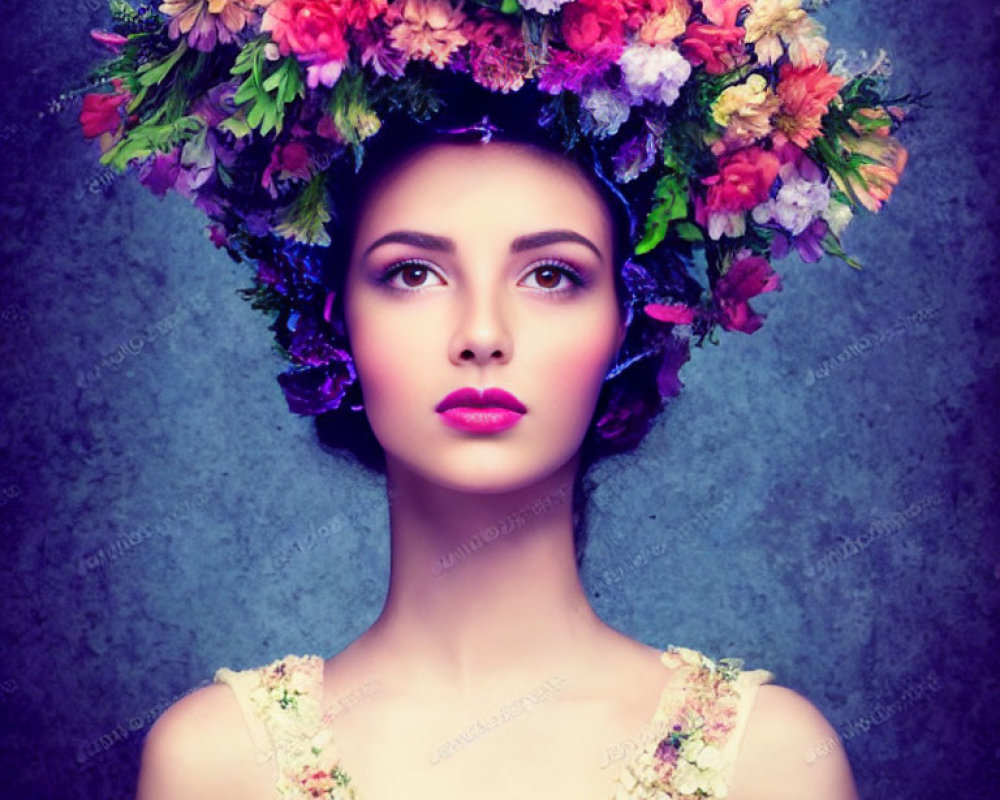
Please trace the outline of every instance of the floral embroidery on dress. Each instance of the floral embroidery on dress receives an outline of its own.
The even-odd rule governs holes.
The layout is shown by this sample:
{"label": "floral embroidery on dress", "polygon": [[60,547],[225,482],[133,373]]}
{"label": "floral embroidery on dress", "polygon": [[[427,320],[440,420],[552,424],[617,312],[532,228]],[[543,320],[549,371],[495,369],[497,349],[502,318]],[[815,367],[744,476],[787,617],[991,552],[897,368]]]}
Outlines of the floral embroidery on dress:
{"label": "floral embroidery on dress", "polygon": [[289,655],[259,669],[261,681],[249,696],[267,727],[274,743],[280,776],[275,789],[285,798],[324,798],[328,800],[356,800],[355,790],[333,749],[331,731],[324,729],[321,715],[323,663],[322,657]]}
{"label": "floral embroidery on dress", "polygon": [[[726,773],[733,755],[730,739],[740,719],[741,697],[736,684],[743,667],[743,658],[721,658],[716,661],[691,648],[669,645],[660,658],[665,665],[685,669],[682,703],[668,702],[665,690],[653,722],[668,733],[638,752],[633,759],[624,765],[613,800],[699,800],[724,798],[727,794]],[[326,718],[321,716],[324,660],[319,655],[289,655],[253,671],[260,677],[248,697],[266,727],[274,745],[279,774],[275,788],[281,797],[290,799],[321,798],[328,800],[358,800],[355,787],[341,765]],[[774,676],[766,670],[758,670],[758,677],[765,682]]]}
{"label": "floral embroidery on dress", "polygon": [[658,741],[654,749],[641,751],[631,764],[626,765],[614,800],[696,800],[702,798],[723,798],[727,795],[725,747],[738,719],[740,707],[740,696],[735,683],[742,669],[743,659],[724,658],[714,661],[698,651],[670,644],[663,656],[664,663],[688,667],[684,702],[678,707],[668,709],[662,701],[653,721],[670,728],[670,732]]}

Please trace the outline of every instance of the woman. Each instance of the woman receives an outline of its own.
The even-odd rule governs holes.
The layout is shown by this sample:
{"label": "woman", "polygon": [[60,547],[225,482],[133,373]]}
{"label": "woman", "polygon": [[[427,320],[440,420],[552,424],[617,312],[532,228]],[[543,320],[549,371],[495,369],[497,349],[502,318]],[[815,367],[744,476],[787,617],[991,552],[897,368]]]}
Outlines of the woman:
{"label": "woman", "polygon": [[[715,324],[750,333],[761,324],[745,300],[778,285],[761,254],[781,242],[807,257],[838,225],[827,182],[843,180],[843,196],[877,209],[906,163],[885,110],[844,100],[840,152],[860,154],[863,168],[839,174],[836,153],[823,173],[804,148],[839,119],[829,103],[845,84],[816,63],[819,36],[793,2],[624,3],[482,8],[469,18],[445,1],[347,5],[361,16],[315,22],[329,4],[278,0],[272,3],[164,4],[177,51],[136,71],[136,87],[156,85],[176,68],[175,85],[193,93],[188,144],[157,156],[134,132],[138,120],[81,119],[116,164],[145,155],[143,182],[188,193],[214,220],[215,243],[261,261],[254,299],[279,312],[274,331],[298,368],[280,378],[291,409],[299,413],[356,412],[325,417],[327,435],[385,470],[390,503],[391,578],[383,613],[363,635],[332,658],[290,655],[254,670],[219,669],[215,682],[172,705],[148,733],[138,789],[139,800],[210,797],[500,798],[514,796],[611,797],[857,798],[849,766],[838,748],[821,760],[806,756],[836,732],[809,700],[772,682],[772,673],[671,645],[664,651],[629,638],[602,622],[589,606],[578,573],[583,533],[577,519],[581,478],[596,458],[635,447],[675,384],[691,331],[706,336]],[[727,86],[709,82],[714,136],[692,138],[705,149],[680,160],[685,127],[656,110],[676,104],[694,64],[713,76],[748,67]],[[234,39],[242,45],[231,73],[248,77],[212,94],[177,66],[189,45],[203,53]],[[380,82],[329,45],[331,30],[343,35],[381,78],[397,79],[409,105],[365,86]],[[435,65],[419,74],[438,90],[446,111],[407,85],[398,53]],[[330,244],[324,224],[336,234],[321,266],[293,247],[268,249],[268,232],[311,244]],[[686,267],[695,242],[707,253],[712,296],[706,302]],[[96,115],[144,100],[119,84],[83,109]],[[272,143],[293,98],[303,98],[292,135]],[[530,31],[559,15],[562,51]],[[598,152],[620,134],[613,184]],[[255,197],[231,190],[256,158]],[[579,83],[579,69],[603,63],[605,85]],[[326,174],[345,196],[325,215]],[[604,38],[577,48],[589,25],[603,26]],[[527,49],[497,51],[496,38],[513,37]],[[639,741],[627,759],[606,757],[623,743]],[[336,143],[321,168],[316,137]],[[149,20],[119,20],[134,33],[151,29]],[[134,45],[121,34],[102,34],[115,49]],[[581,107],[551,104],[577,92],[585,95]],[[391,36],[395,55],[372,44],[376,35]],[[702,95],[692,89],[686,100],[693,121]],[[719,31],[730,31],[724,53],[713,48]],[[542,91],[520,86],[538,71]],[[256,24],[266,37],[240,40]],[[523,17],[519,31],[500,12]]]}

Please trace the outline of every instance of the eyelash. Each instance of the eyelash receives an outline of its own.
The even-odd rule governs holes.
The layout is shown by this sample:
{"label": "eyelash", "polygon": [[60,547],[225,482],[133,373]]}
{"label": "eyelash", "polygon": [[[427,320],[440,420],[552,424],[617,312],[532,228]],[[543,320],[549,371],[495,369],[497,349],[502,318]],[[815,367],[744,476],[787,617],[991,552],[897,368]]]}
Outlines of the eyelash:
{"label": "eyelash", "polygon": [[[533,290],[542,294],[555,295],[574,293],[589,285],[590,280],[566,262],[556,259],[547,259],[534,265],[528,275],[544,268],[554,268],[557,272],[566,275],[573,285],[562,289],[539,289]],[[429,271],[433,271],[432,265],[428,262],[417,259],[408,259],[390,264],[376,279],[379,284],[392,291],[403,293],[411,293],[423,291],[426,287],[401,288],[391,285],[391,280],[400,272],[406,268],[412,266],[422,267]]]}

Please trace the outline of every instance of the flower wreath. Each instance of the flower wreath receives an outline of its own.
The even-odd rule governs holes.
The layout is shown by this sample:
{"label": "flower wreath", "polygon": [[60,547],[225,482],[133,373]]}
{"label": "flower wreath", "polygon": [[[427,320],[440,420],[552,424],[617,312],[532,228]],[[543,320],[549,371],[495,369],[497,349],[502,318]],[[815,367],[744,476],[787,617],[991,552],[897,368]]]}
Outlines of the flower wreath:
{"label": "flower wreath", "polygon": [[[272,318],[278,349],[293,365],[278,377],[291,412],[307,415],[361,405],[343,401],[357,378],[341,324],[331,311],[336,294],[323,279],[321,253],[332,244],[327,226],[350,201],[351,176],[361,168],[369,141],[396,117],[427,124],[449,104],[442,85],[455,79],[497,95],[534,92],[542,98],[538,126],[558,133],[566,152],[587,152],[595,173],[628,208],[633,230],[621,275],[629,290],[629,336],[609,381],[642,359],[657,358],[660,396],[678,394],[680,366],[716,327],[752,334],[764,322],[747,301],[782,286],[769,262],[794,250],[808,263],[829,252],[860,268],[839,242],[857,204],[875,213],[889,197],[907,161],[907,150],[892,136],[915,97],[886,100],[887,59],[856,69],[827,62],[823,28],[798,0],[166,0],[156,8],[110,0],[111,28],[90,33],[116,55],[90,71],[87,84],[111,90],[85,94],[79,119],[84,136],[99,139],[102,163],[120,171],[132,166],[145,186],[161,197],[170,188],[191,199],[209,218],[208,237],[236,260],[256,263],[255,286],[240,293]],[[486,118],[466,129],[487,141],[496,129]]]}

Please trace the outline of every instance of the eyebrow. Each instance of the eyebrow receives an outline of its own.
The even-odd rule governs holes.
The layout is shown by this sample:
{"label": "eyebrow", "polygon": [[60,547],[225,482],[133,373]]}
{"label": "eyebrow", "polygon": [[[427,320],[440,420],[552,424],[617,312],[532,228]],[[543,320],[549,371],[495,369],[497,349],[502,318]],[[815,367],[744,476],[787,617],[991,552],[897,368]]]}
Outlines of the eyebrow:
{"label": "eyebrow", "polygon": [[[375,241],[364,251],[365,256],[377,247],[389,243],[400,243],[413,245],[426,249],[451,253],[455,251],[455,244],[452,239],[420,232],[407,230],[400,230],[386,234]],[[604,259],[600,249],[591,241],[580,234],[570,230],[550,230],[518,237],[511,244],[510,253],[516,253],[553,243],[567,241],[581,244],[592,250],[598,257]]]}

